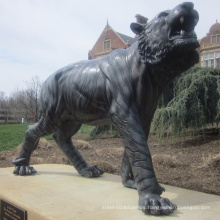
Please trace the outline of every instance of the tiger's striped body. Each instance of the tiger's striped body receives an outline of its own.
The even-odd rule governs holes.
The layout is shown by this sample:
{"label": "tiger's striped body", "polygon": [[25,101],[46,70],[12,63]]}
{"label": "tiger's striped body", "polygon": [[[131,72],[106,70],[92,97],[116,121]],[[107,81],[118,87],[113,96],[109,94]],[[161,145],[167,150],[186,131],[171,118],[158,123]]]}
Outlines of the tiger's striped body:
{"label": "tiger's striped body", "polygon": [[[139,204],[145,213],[156,214],[169,214],[175,209],[175,205],[160,196],[164,189],[158,183],[154,171],[150,152],[147,143],[150,126],[159,99],[163,91],[176,75],[188,69],[198,61],[198,54],[195,50],[199,45],[191,29],[196,25],[195,21],[198,17],[198,13],[194,10],[192,3],[183,3],[172,10],[161,13],[145,26],[136,23],[131,26],[135,33],[140,34],[139,41],[126,50],[116,50],[106,57],[99,59],[75,63],[59,70],[48,78],[43,85],[41,93],[39,108],[41,115],[39,122],[29,127],[25,135],[25,139],[19,156],[12,161],[16,166],[14,174],[27,175],[37,172],[29,164],[31,154],[37,145],[40,137],[53,133],[54,139],[80,174],[87,177],[97,177],[103,174],[102,170],[96,166],[89,166],[72,143],[71,138],[83,124],[97,125],[113,123],[120,133],[125,148],[121,171],[122,181],[125,186],[137,189],[139,194]],[[185,16],[186,23],[179,28],[176,23],[180,16]],[[184,37],[181,28],[189,32]],[[175,36],[181,32],[181,36]]]}

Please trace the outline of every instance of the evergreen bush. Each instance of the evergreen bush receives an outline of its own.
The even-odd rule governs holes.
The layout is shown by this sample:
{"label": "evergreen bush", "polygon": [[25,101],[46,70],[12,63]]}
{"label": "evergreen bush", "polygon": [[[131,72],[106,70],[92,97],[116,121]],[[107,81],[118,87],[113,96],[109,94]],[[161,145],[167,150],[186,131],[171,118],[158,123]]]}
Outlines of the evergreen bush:
{"label": "evergreen bush", "polygon": [[[197,67],[193,67],[182,74],[173,82],[173,86],[168,87],[168,88],[163,95],[156,111],[152,123],[151,131],[157,133],[159,137],[163,137],[165,133],[170,128],[170,135],[178,135],[184,132],[189,129],[195,132],[201,129],[203,129],[209,124],[218,123],[220,118],[220,92],[219,81],[220,69],[207,68]],[[165,96],[170,96],[170,88],[174,88],[172,92],[173,96],[171,100]],[[163,100],[169,100],[167,103]]]}

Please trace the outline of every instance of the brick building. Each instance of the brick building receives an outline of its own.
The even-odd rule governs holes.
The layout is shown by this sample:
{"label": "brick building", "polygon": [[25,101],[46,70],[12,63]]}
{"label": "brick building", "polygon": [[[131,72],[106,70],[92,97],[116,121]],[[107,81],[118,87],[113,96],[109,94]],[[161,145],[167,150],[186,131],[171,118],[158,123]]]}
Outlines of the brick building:
{"label": "brick building", "polygon": [[92,50],[89,51],[88,55],[88,59],[95,59],[103,57],[112,52],[113,50],[121,48],[121,49],[125,49],[132,45],[135,41],[135,38],[133,38],[115,31],[107,22],[107,24],[97,41],[93,47]]}
{"label": "brick building", "polygon": [[199,48],[200,56],[200,66],[205,67],[220,67],[220,22],[219,24],[216,19],[216,22],[216,23],[211,26],[207,35],[200,40],[200,50]]}

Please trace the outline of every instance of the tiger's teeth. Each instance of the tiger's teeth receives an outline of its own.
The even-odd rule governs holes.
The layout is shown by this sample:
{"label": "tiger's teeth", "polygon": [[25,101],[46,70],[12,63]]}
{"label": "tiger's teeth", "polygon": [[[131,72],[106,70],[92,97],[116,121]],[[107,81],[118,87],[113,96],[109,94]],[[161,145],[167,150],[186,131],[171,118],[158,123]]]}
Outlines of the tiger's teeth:
{"label": "tiger's teeth", "polygon": [[182,29],[180,32],[180,35],[183,35],[184,33],[184,31]]}
{"label": "tiger's teeth", "polygon": [[183,24],[184,22],[184,17],[182,17],[184,16],[180,17],[180,23]]}

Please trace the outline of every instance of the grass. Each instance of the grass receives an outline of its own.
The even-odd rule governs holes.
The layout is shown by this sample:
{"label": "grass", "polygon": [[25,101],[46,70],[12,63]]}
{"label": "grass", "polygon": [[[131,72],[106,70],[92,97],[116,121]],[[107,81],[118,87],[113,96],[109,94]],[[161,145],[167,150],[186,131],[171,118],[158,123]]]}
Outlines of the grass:
{"label": "grass", "polygon": [[[0,151],[3,151],[10,150],[16,147],[23,142],[25,133],[26,130],[29,125],[30,124],[0,124]],[[83,125],[82,126],[78,132],[78,133],[85,134],[90,132],[92,128],[91,126]],[[43,137],[47,140],[53,140],[53,139],[52,135],[48,135],[50,136]]]}
{"label": "grass", "polygon": [[25,132],[29,124],[0,124],[0,151],[10,150],[16,147],[21,143],[22,143],[24,138]]}
{"label": "grass", "polygon": [[[88,134],[88,136],[90,132],[93,127],[94,126],[83,125],[85,124],[83,124],[80,129],[77,133],[82,134]],[[53,136],[51,135],[44,137],[45,139],[49,141],[49,140],[53,140]]]}
{"label": "grass", "polygon": [[92,130],[93,126],[85,125],[83,124],[78,132],[79,133],[85,134],[86,132],[86,134],[90,132]]}

